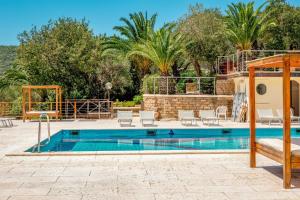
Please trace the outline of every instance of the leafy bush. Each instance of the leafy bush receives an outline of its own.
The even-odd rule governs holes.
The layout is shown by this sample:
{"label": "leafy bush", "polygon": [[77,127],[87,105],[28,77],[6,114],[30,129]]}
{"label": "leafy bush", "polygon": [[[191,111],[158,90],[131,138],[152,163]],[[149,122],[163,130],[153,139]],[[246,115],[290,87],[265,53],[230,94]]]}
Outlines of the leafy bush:
{"label": "leafy bush", "polygon": [[197,82],[197,79],[186,79],[183,77],[195,77],[195,72],[190,70],[188,70],[184,72],[179,75],[183,78],[179,79],[178,80],[178,81],[176,85],[176,89],[177,93],[181,93],[179,94],[185,93],[186,87],[186,83],[193,83]]}
{"label": "leafy bush", "polygon": [[22,112],[22,98],[21,96],[17,98],[17,99],[12,102],[12,105],[10,111],[10,115],[17,116],[21,116]]}
{"label": "leafy bush", "polygon": [[114,106],[117,107],[133,107],[137,104],[133,101],[120,101],[116,100],[118,101],[114,102]]}
{"label": "leafy bush", "polygon": [[141,95],[137,95],[135,96],[134,96],[133,100],[135,103],[136,104],[141,104],[143,100],[143,96]]}

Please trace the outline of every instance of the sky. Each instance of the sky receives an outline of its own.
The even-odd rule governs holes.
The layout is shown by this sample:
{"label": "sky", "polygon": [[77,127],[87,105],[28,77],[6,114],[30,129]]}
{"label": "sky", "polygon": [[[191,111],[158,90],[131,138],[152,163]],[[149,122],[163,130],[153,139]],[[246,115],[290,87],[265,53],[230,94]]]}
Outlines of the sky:
{"label": "sky", "polygon": [[[50,20],[54,20],[60,17],[70,17],[78,19],[82,19],[85,18],[89,23],[91,28],[95,34],[105,34],[110,35],[114,34],[113,26],[120,25],[119,19],[122,17],[127,17],[129,13],[141,11],[151,14],[158,13],[157,25],[158,27],[162,25],[166,22],[175,21],[187,13],[189,6],[198,3],[202,3],[206,8],[217,7],[224,11],[229,3],[238,1],[230,0],[0,0],[0,45],[18,45],[17,35],[25,30],[29,30],[35,26],[39,27],[45,24]],[[294,5],[300,6],[300,0],[288,0],[288,2]],[[254,0],[259,6],[264,0]],[[246,2],[249,0],[241,0]]]}

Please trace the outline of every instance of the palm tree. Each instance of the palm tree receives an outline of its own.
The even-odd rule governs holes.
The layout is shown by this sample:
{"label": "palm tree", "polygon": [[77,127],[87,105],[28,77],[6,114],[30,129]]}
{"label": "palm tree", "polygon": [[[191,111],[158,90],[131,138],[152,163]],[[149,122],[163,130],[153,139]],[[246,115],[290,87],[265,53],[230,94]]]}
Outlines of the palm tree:
{"label": "palm tree", "polygon": [[264,32],[268,27],[274,25],[274,22],[270,21],[268,17],[271,11],[262,12],[263,7],[265,6],[267,2],[263,4],[256,9],[254,7],[254,2],[244,3],[240,2],[236,4],[234,3],[230,4],[226,12],[227,13],[226,24],[227,28],[226,31],[228,36],[231,41],[235,45],[238,50],[250,50],[253,44]]}
{"label": "palm tree", "polygon": [[139,13],[135,13],[128,15],[130,16],[130,20],[126,18],[122,18],[119,20],[125,24],[124,26],[116,26],[115,25],[114,30],[118,31],[127,40],[135,42],[139,42],[148,38],[151,33],[153,32],[156,21],[157,16],[156,14],[152,15],[149,19],[147,13],[144,14],[140,12]]}
{"label": "palm tree", "polygon": [[[122,37],[112,37],[106,44],[106,49],[117,51],[122,54],[125,55],[132,50],[133,46],[143,41],[147,41],[154,30],[154,27],[156,22],[157,14],[153,14],[149,19],[147,13],[143,14],[142,12],[137,12],[139,13],[134,13],[129,15],[129,19],[125,18],[121,18],[120,20],[125,25],[119,26],[115,26],[114,28]],[[129,59],[133,64],[138,67],[141,71],[143,77],[148,71],[152,64],[150,60],[142,56],[138,55],[131,55]]]}
{"label": "palm tree", "polygon": [[185,52],[185,49],[183,36],[178,33],[172,32],[173,26],[166,26],[151,35],[150,39],[143,42],[135,45],[132,51],[128,52],[128,56],[135,55],[139,55],[144,57],[152,61],[155,66],[160,70],[161,76],[159,80],[159,89],[160,93],[164,94],[168,93],[169,94],[175,93],[175,80],[166,78],[166,77],[170,75],[170,72],[172,68]]}
{"label": "palm tree", "polygon": [[183,55],[185,51],[184,44],[184,39],[181,34],[172,32],[173,26],[165,26],[150,36],[149,40],[145,40],[141,43],[136,44],[130,52],[129,50],[128,56],[135,55],[139,55],[147,58],[152,61],[154,65],[158,67],[160,71],[162,76],[169,76],[171,68],[179,58]]}

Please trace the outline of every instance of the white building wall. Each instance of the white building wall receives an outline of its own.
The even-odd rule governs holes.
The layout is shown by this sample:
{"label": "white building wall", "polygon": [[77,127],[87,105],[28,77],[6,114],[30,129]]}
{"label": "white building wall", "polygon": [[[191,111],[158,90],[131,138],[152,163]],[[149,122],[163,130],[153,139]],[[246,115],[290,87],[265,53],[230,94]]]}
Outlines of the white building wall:
{"label": "white building wall", "polygon": [[[266,94],[262,95],[261,95],[256,92],[256,107],[257,109],[262,108],[271,108],[273,111],[274,115],[276,115],[276,109],[280,109],[282,108],[283,100],[283,96],[282,77],[256,77],[255,81],[255,85],[261,84],[265,84],[267,88]],[[246,92],[248,97],[249,95],[249,81],[248,77],[235,77],[237,78],[233,78],[235,83],[235,92]],[[292,77],[291,80],[294,80],[300,83],[300,77]]]}

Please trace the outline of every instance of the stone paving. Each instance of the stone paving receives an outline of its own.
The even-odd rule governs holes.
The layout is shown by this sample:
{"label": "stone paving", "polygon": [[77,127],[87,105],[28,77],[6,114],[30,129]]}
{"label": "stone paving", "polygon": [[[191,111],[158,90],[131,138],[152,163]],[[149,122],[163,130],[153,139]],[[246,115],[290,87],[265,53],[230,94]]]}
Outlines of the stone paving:
{"label": "stone paving", "polygon": [[[42,200],[46,199],[65,200],[91,200],[95,199],[104,200],[125,199],[148,200],[197,199],[202,200],[211,199],[215,200],[268,199],[282,200],[287,199],[300,200],[300,173],[293,173],[293,188],[288,190],[282,189],[282,167],[275,162],[258,155],[258,167],[254,169],[249,168],[248,154],[213,154],[157,155],[127,155],[87,156],[28,156],[18,157],[4,156],[7,154],[35,144],[37,124],[32,122],[23,123],[16,122],[17,126],[10,129],[1,129],[0,134],[0,200]],[[114,120],[101,121],[59,122],[52,123],[52,133],[63,128],[97,128],[118,127]],[[178,122],[161,122],[157,125],[161,127],[173,125],[180,126]],[[222,124],[225,128],[227,125]]]}

